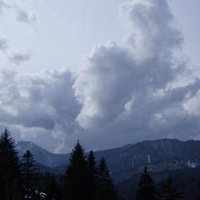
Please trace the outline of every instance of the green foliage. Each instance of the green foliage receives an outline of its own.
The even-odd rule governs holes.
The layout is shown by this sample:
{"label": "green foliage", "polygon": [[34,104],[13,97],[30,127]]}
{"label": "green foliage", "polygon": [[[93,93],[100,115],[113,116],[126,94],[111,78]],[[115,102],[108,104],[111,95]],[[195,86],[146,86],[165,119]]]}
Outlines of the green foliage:
{"label": "green foliage", "polygon": [[147,169],[147,165],[145,165],[143,173],[141,175],[140,182],[139,180],[137,194],[136,199],[139,200],[155,200],[157,199],[156,190],[154,182]]}
{"label": "green foliage", "polygon": [[15,200],[20,199],[20,168],[19,161],[16,150],[15,149],[15,143],[13,139],[11,137],[9,132],[6,128],[2,134],[1,133],[0,140],[0,188],[1,200],[7,199],[5,200],[17,199]]}

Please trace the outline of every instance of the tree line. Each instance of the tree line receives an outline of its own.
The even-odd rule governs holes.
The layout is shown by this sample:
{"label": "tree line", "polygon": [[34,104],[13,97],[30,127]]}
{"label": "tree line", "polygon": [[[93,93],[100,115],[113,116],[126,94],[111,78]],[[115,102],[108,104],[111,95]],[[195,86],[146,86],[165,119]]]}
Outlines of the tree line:
{"label": "tree line", "polygon": [[143,172],[141,175],[140,180],[138,184],[137,194],[136,196],[136,200],[174,200],[185,199],[185,198],[184,194],[178,191],[177,186],[174,185],[173,180],[170,175],[168,178],[166,181],[167,182],[162,183],[162,190],[159,192],[156,191],[155,183],[154,182],[152,177],[151,176],[149,171],[148,170],[147,165],[145,165],[144,168]]}
{"label": "tree line", "polygon": [[[15,147],[15,143],[8,130],[6,128],[0,137],[0,200],[23,200],[27,199],[38,200],[121,200],[124,198],[119,196],[116,186],[115,186],[106,163],[106,160],[102,157],[97,164],[93,151],[90,151],[87,156],[79,141],[78,140],[71,154],[69,163],[66,167],[66,171],[65,175],[56,175],[49,173],[41,173],[36,166],[36,162],[33,157],[33,156],[29,150],[25,152],[21,159],[19,159],[18,154]],[[170,175],[167,180],[162,185],[162,191],[157,192],[154,181],[149,172],[147,165],[145,165],[138,184],[138,187],[136,196],[128,199],[145,200],[169,200],[186,199],[182,193],[178,191],[177,187],[174,184],[173,180]],[[196,199],[199,200],[200,196],[197,196]]]}
{"label": "tree line", "polygon": [[[17,150],[16,152],[15,143],[7,129],[6,128],[0,137],[0,200],[21,200],[25,199],[42,200],[114,200],[118,199],[116,190],[105,160],[103,157],[97,166],[92,150],[87,157],[84,150],[78,140],[71,154],[70,161],[66,168],[66,172],[65,176],[60,175],[60,177],[49,173],[40,173],[35,164],[35,161],[30,151],[26,151],[21,160],[19,160]],[[55,179],[59,177],[59,181]]]}

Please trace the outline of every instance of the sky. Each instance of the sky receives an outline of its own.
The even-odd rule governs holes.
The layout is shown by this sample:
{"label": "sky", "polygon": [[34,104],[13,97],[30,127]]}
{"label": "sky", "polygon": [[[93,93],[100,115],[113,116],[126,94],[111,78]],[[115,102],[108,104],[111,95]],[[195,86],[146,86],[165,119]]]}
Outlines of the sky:
{"label": "sky", "polygon": [[7,127],[16,141],[31,141],[54,153],[69,153],[78,139],[86,150],[96,150],[107,149],[141,141],[165,138],[176,138],[181,140],[200,139],[200,58],[199,53],[200,39],[199,10],[200,0],[129,0],[75,0],[71,1],[61,0],[0,0],[0,131]]}

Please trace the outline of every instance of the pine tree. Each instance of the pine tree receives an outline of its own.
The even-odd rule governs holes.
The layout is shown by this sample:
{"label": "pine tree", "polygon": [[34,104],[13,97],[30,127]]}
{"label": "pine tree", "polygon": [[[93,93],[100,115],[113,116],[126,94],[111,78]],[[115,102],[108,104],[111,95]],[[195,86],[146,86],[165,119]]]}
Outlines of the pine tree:
{"label": "pine tree", "polygon": [[13,139],[11,137],[9,132],[6,128],[2,134],[1,133],[0,140],[0,182],[1,180],[0,186],[4,188],[0,188],[0,191],[4,194],[1,194],[1,199],[10,200],[16,200],[20,199],[20,168],[19,161],[16,150],[15,149],[15,143]]}
{"label": "pine tree", "polygon": [[32,197],[35,192],[35,188],[34,187],[36,182],[37,176],[36,178],[37,170],[33,156],[29,150],[28,149],[24,155],[23,155],[21,163],[22,175],[24,180],[25,188],[25,197],[28,199]]}
{"label": "pine tree", "polygon": [[91,175],[93,180],[95,180],[97,175],[97,170],[96,163],[93,151],[90,151],[89,156],[88,154],[87,164],[88,170],[90,174]]}
{"label": "pine tree", "polygon": [[59,188],[55,178],[55,175],[51,174],[49,174],[47,185],[46,190],[46,195],[47,195],[45,199],[46,200],[51,200],[55,199],[56,200],[60,200],[62,195],[61,192],[60,188]]}
{"label": "pine tree", "polygon": [[136,199],[139,200],[155,200],[157,199],[156,190],[154,183],[154,182],[147,169],[147,165],[145,165],[143,173],[141,175],[140,182],[139,180],[137,194]]}
{"label": "pine tree", "polygon": [[98,186],[97,191],[95,195],[95,200],[115,200],[117,197],[115,189],[112,178],[110,177],[110,173],[107,166],[105,159],[102,157],[100,161],[100,163],[98,169]]}
{"label": "pine tree", "polygon": [[162,185],[163,189],[161,192],[161,196],[163,200],[175,200],[182,199],[184,198],[182,193],[178,192],[177,188],[178,187],[174,186],[173,181],[171,177],[172,176],[169,176],[165,184],[164,182]]}
{"label": "pine tree", "polygon": [[89,155],[88,156],[87,162],[88,174],[88,187],[90,188],[89,193],[89,199],[93,199],[94,197],[95,192],[97,188],[97,170],[96,163],[93,151],[90,151]]}
{"label": "pine tree", "polygon": [[78,140],[77,143],[73,150],[71,154],[70,161],[69,165],[67,166],[66,173],[66,199],[75,200],[88,200],[88,196],[89,190],[87,179],[88,172],[87,167],[87,163],[84,149],[82,147],[79,142]]}

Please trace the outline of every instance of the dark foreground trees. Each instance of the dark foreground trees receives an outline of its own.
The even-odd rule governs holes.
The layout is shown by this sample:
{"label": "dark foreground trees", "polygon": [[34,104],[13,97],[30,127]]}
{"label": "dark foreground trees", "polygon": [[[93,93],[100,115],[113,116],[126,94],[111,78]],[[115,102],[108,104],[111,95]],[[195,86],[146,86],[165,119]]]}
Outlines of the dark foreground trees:
{"label": "dark foreground trees", "polygon": [[0,139],[0,199],[3,200],[17,200],[30,199],[36,200],[40,199],[40,198],[39,194],[35,193],[35,189],[33,189],[33,183],[35,180],[35,176],[33,176],[34,172],[35,174],[34,161],[32,154],[28,150],[24,155],[22,161],[20,161],[18,157],[18,153],[15,148],[15,143],[10,134],[8,130],[9,129],[5,129],[3,133],[1,134]]}
{"label": "dark foreground trees", "polygon": [[24,194],[25,198],[29,199],[35,196],[36,185],[37,179],[37,173],[38,171],[35,164],[35,160],[34,160],[33,156],[29,150],[28,149],[24,155],[23,155],[21,163],[21,170],[24,186]]}
{"label": "dark foreground trees", "polygon": [[174,185],[174,182],[170,175],[164,183],[161,183],[162,188],[161,191],[157,192],[156,189],[153,179],[150,175],[149,170],[148,172],[147,164],[146,166],[145,164],[143,174],[142,172],[140,180],[138,184],[138,188],[136,198],[136,200],[174,200],[185,199],[185,195],[184,197],[183,193],[179,192],[177,186]]}
{"label": "dark foreground trees", "polygon": [[[70,200],[116,200],[116,194],[114,185],[110,177],[110,173],[108,169],[104,158],[102,158],[99,165],[97,166],[93,152],[91,151],[87,158],[84,150],[78,141],[72,152],[69,165],[67,166],[65,178],[63,180],[61,174],[59,179],[59,175],[56,176],[49,174],[38,173],[35,165],[35,161],[30,151],[26,151],[21,161],[18,158],[18,154],[15,148],[15,142],[11,137],[9,132],[6,128],[0,137],[0,200],[21,200],[25,199],[40,200],[61,200],[65,199]],[[39,184],[36,184],[39,175],[40,177]],[[63,185],[65,179],[65,187]],[[41,193],[41,191],[45,191],[45,193]]]}
{"label": "dark foreground trees", "polygon": [[117,197],[114,185],[112,179],[111,179],[109,170],[108,170],[106,162],[104,158],[101,158],[97,173],[98,174],[97,179],[97,189],[95,194],[95,198],[93,199],[100,200],[113,200],[117,199]]}
{"label": "dark foreground trees", "polygon": [[15,145],[14,141],[11,137],[9,132],[6,128],[2,134],[1,133],[0,140],[0,192],[1,200],[21,200],[21,199],[20,190],[21,192],[20,183],[20,166],[19,161],[16,150],[15,149]]}
{"label": "dark foreground trees", "polygon": [[148,165],[145,165],[143,173],[142,172],[140,180],[138,184],[138,188],[137,193],[136,200],[156,200],[157,198],[156,190],[154,182],[148,171],[147,166]]}
{"label": "dark foreground trees", "polygon": [[78,141],[72,152],[69,165],[67,166],[66,173],[66,190],[65,199],[76,200],[112,200],[116,199],[116,194],[114,186],[108,169],[104,158],[102,158],[98,167],[96,167],[96,163],[95,158],[92,151],[89,155],[87,160],[86,155],[84,150]]}
{"label": "dark foreground trees", "polygon": [[67,199],[74,200],[87,200],[88,198],[88,194],[89,190],[87,182],[87,165],[86,158],[84,150],[78,141],[77,143],[71,154],[70,163],[67,167],[66,174],[66,195]]}
{"label": "dark foreground trees", "polygon": [[160,194],[162,200],[173,200],[184,199],[184,195],[180,192],[178,191],[177,186],[174,185],[174,181],[172,180],[171,176],[169,176],[166,182],[162,184],[163,190],[162,188],[161,194],[161,196]]}

